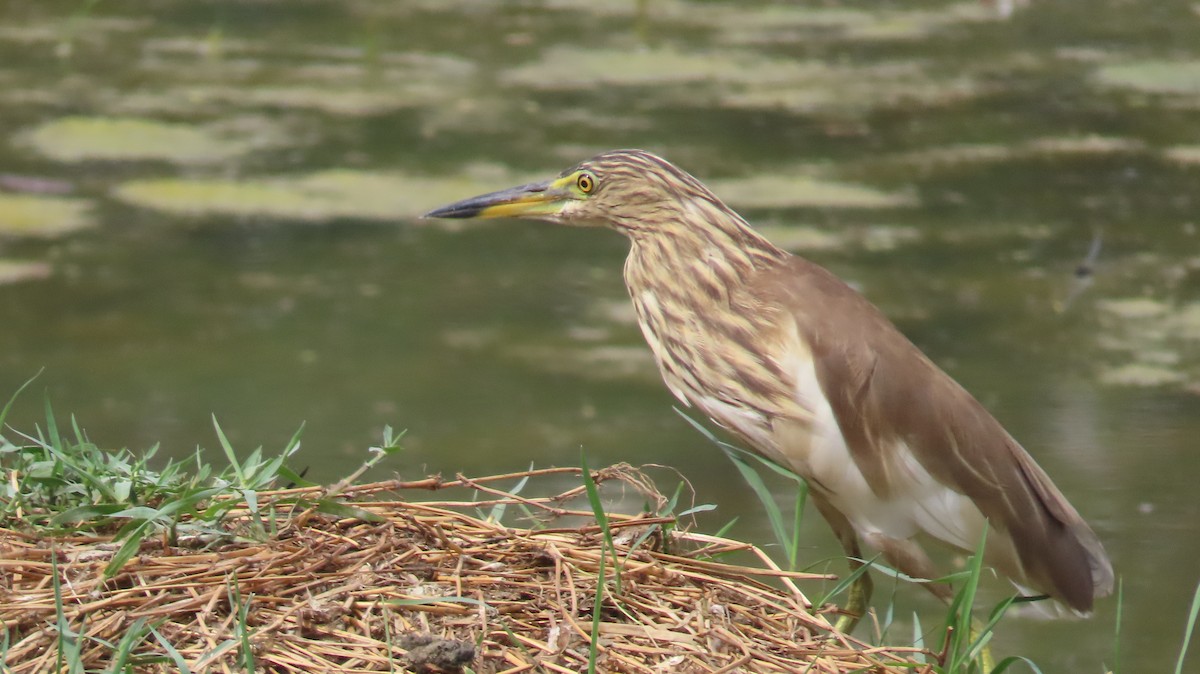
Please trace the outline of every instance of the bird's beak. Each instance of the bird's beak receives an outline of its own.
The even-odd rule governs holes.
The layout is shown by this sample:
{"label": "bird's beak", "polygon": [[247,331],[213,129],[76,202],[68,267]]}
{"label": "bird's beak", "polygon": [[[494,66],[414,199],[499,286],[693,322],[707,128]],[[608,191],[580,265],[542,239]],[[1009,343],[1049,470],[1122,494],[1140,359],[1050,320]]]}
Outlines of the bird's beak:
{"label": "bird's beak", "polygon": [[470,198],[435,209],[425,214],[425,218],[453,218],[457,219],[511,217],[546,217],[558,214],[573,197],[567,187],[572,184],[571,178],[559,178],[548,181],[528,184]]}

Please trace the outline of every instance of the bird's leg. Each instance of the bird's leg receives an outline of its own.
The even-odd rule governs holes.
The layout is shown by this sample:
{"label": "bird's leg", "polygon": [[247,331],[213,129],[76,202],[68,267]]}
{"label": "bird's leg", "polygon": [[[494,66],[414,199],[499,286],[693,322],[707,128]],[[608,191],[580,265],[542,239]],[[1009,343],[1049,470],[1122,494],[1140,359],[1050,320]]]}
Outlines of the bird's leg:
{"label": "bird's leg", "polygon": [[[990,643],[984,645],[980,652],[978,657],[982,672],[992,672],[995,668],[994,658],[991,652]],[[969,637],[969,643],[974,643],[974,641],[982,635],[984,625],[979,619],[973,617],[971,621],[971,625]]]}
{"label": "bird's leg", "polygon": [[[886,562],[896,569],[912,578],[930,579],[936,577],[936,569],[926,553],[914,541],[895,539],[876,534],[866,536],[867,545],[880,550]],[[927,582],[922,585],[944,603],[948,605],[953,601],[954,593],[953,588],[946,584]],[[994,668],[994,660],[989,645],[985,645],[980,651],[979,660],[983,672],[991,672]],[[983,634],[984,624],[976,618],[972,618],[967,643],[972,643]]]}
{"label": "bird's leg", "polygon": [[[866,614],[873,591],[873,581],[868,570],[864,571],[852,583],[849,589],[849,597],[842,609],[844,613],[840,616],[835,624],[835,630],[845,634],[852,632],[862,617]],[[861,559],[856,540],[854,550],[846,548],[851,574],[866,565]]]}
{"label": "bird's leg", "polygon": [[[864,566],[860,544],[857,534],[849,520],[826,500],[814,492],[810,492],[810,498],[824,518],[828,522],[846,553],[852,575]],[[848,601],[842,608],[843,613],[835,623],[835,630],[844,634],[851,633],[862,617],[866,614],[873,591],[873,582],[868,571],[864,570],[850,585]]]}

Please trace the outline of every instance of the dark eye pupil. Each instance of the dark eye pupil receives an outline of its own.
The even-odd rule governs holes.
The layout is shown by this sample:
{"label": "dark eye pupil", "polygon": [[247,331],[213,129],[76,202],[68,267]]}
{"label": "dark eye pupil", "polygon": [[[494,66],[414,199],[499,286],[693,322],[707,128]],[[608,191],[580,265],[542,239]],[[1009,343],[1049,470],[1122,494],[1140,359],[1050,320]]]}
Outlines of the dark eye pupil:
{"label": "dark eye pupil", "polygon": [[579,178],[578,184],[581,190],[586,191],[590,191],[592,188],[592,179],[588,176],[584,175]]}

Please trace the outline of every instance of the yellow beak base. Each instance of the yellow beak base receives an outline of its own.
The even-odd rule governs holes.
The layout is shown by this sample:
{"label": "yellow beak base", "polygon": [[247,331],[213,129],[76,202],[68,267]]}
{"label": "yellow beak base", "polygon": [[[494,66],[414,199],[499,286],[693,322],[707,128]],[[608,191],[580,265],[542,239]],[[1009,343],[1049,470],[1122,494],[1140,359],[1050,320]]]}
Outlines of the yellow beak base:
{"label": "yellow beak base", "polygon": [[562,179],[528,184],[474,197],[437,208],[425,214],[425,218],[453,218],[458,219],[512,217],[542,217],[557,214],[571,197],[569,192],[560,186]]}

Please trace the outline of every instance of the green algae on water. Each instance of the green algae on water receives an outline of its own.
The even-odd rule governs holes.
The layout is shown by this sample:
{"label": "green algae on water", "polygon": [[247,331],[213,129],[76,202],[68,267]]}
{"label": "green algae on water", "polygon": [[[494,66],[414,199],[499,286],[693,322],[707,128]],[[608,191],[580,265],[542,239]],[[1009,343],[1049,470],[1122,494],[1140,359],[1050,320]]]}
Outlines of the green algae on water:
{"label": "green algae on water", "polygon": [[612,380],[637,379],[657,383],[659,377],[651,352],[642,345],[579,345],[565,346],[525,344],[518,346],[505,347],[502,351],[505,356],[539,370],[556,374],[570,375],[585,379]]}
{"label": "green algae on water", "polygon": [[1161,301],[1145,297],[1133,297],[1101,300],[1097,302],[1097,308],[1104,312],[1119,318],[1129,320],[1142,320],[1166,315],[1170,310],[1170,306]]}
{"label": "green algae on water", "polygon": [[1131,297],[1100,300],[1096,304],[1104,330],[1097,337],[1097,346],[1119,356],[1124,362],[1102,369],[1099,376],[1103,384],[1146,387],[1183,384],[1189,380],[1189,373],[1196,373],[1199,355],[1196,351],[1196,341],[1200,339],[1200,303],[1195,302],[1179,305],[1147,297]]}
{"label": "green algae on water", "polygon": [[1152,387],[1177,384],[1183,383],[1187,378],[1185,374],[1176,370],[1158,365],[1142,363],[1132,363],[1102,370],[1099,376],[1102,383],[1112,385],[1146,387]]}
{"label": "green algae on water", "polygon": [[913,61],[898,61],[869,65],[833,65],[817,60],[785,59],[733,48],[700,52],[670,46],[639,49],[596,48],[590,49],[558,46],[545,50],[540,59],[511,68],[500,75],[503,85],[555,91],[588,90],[609,87],[674,87],[657,97],[664,102],[682,100],[693,103],[739,109],[775,109],[793,112],[849,111],[904,104],[953,102],[978,95],[984,87],[965,75],[932,75],[926,64]]}
{"label": "green algae on water", "polygon": [[478,173],[484,177],[463,176],[444,178],[417,177],[400,173],[332,169],[293,177],[256,178],[241,180],[210,178],[172,178],[135,180],[119,185],[114,191],[115,198],[133,205],[181,215],[198,216],[215,214],[239,217],[263,217],[312,223],[344,218],[389,221],[416,217],[438,205],[461,198],[465,194],[492,191],[521,180],[505,173],[496,177],[483,170]]}
{"label": "green algae on water", "polygon": [[1200,145],[1178,145],[1163,149],[1163,155],[1168,161],[1185,166],[1200,166]]}
{"label": "green algae on water", "polygon": [[823,113],[851,114],[888,107],[944,105],[974,98],[988,90],[984,84],[972,77],[961,74],[933,72],[929,64],[910,60],[897,60],[865,65],[846,65],[809,61],[797,63],[791,77],[774,82],[762,80],[751,74],[718,94],[720,105],[734,109],[762,109],[804,114]]}
{"label": "green algae on water", "polygon": [[0,193],[0,237],[56,238],[92,226],[94,222],[90,214],[91,203],[83,199],[36,195]]}
{"label": "green algae on water", "polygon": [[44,123],[23,134],[23,140],[44,156],[57,161],[73,163],[94,160],[122,161],[139,160],[159,160],[185,164],[200,164],[224,161],[251,149],[253,144],[247,140],[235,140],[200,126],[129,117],[66,117]]}
{"label": "green algae on water", "polygon": [[[1006,145],[992,144],[957,144],[902,152],[861,161],[862,166],[916,167],[929,172],[958,169],[967,166],[995,164],[1008,161],[1035,159],[1082,157],[1140,153],[1147,152],[1146,143],[1137,139],[1113,136],[1102,136],[1092,134],[1037,137]],[[1179,157],[1174,157],[1167,151],[1168,157],[1180,162],[1186,162],[1186,149],[1182,147]],[[1200,162],[1200,152],[1196,159]]]}
{"label": "green algae on water", "polygon": [[1135,153],[1145,150],[1145,144],[1140,140],[1128,138],[1093,135],[1070,135],[1037,138],[1026,142],[1020,147],[1025,153],[1036,155],[1099,155]]}
{"label": "green algae on water", "polygon": [[767,238],[775,245],[791,252],[835,250],[845,247],[845,237],[837,233],[806,226],[770,225],[754,227],[757,231]]}
{"label": "green algae on water", "polygon": [[221,107],[299,109],[308,109],[341,116],[365,116],[414,107],[436,99],[439,95],[434,86],[418,87],[415,83],[405,90],[360,88],[347,86],[329,86],[317,84],[281,84],[261,87],[245,87],[210,85],[197,85],[178,89],[168,98],[174,100],[187,100],[199,104]]}
{"label": "green algae on water", "polygon": [[551,90],[589,89],[607,86],[650,86],[698,83],[735,83],[750,80],[762,83],[780,83],[801,77],[814,65],[783,59],[776,59],[742,51],[704,52],[690,52],[671,47],[643,49],[584,49],[572,47],[555,47],[545,51],[541,59],[514,67],[502,74],[501,80],[504,84]]}
{"label": "green algae on water", "polygon": [[840,227],[836,232],[807,226],[775,225],[756,226],[754,228],[778,246],[786,250],[794,252],[840,250],[852,247],[859,247],[865,250],[878,252],[893,249],[921,238],[921,232],[917,228],[891,225],[847,226]]}
{"label": "green algae on water", "polygon": [[1188,60],[1146,60],[1107,65],[1098,69],[1095,75],[1096,80],[1102,85],[1130,89],[1147,93],[1185,95],[1200,95],[1200,61]]}
{"label": "green algae on water", "polygon": [[849,26],[845,36],[849,40],[872,41],[924,39],[937,32],[956,25],[996,21],[1001,18],[999,13],[979,2],[962,2],[928,10],[884,11],[873,13],[874,20],[870,22],[855,23]]}
{"label": "green algae on water", "polygon": [[4,285],[33,280],[39,280],[47,278],[52,274],[52,266],[47,262],[0,258],[0,285]]}
{"label": "green algae on water", "polygon": [[744,178],[710,180],[711,189],[723,199],[738,208],[795,208],[799,207],[876,209],[887,208],[902,208],[916,206],[918,201],[914,195],[880,190],[868,186],[824,180],[801,174],[768,173]]}

